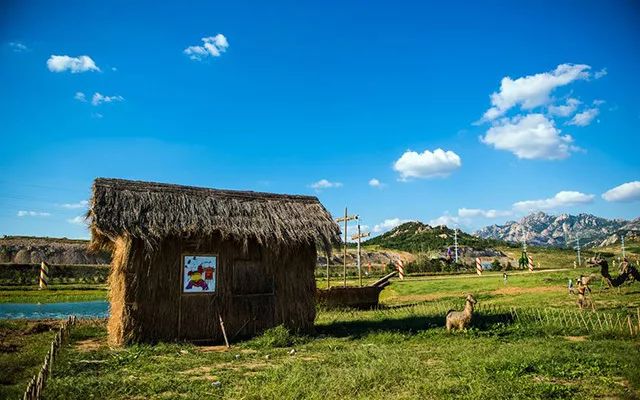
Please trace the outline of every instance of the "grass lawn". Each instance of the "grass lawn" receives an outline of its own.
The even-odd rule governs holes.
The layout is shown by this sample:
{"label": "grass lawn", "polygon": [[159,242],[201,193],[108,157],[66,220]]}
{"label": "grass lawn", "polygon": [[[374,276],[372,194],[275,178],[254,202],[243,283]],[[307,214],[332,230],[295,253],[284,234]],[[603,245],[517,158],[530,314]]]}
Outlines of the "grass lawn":
{"label": "grass lawn", "polygon": [[[221,346],[198,346],[182,343],[162,343],[154,346],[138,345],[122,348],[108,348],[104,321],[83,321],[73,329],[71,341],[62,352],[54,367],[54,376],[45,390],[46,399],[77,399],[100,398],[127,399],[158,398],[167,399],[210,398],[248,399],[401,399],[434,398],[499,399],[598,398],[638,398],[640,394],[640,340],[623,332],[606,331],[592,332],[574,326],[542,325],[513,321],[508,314],[481,309],[476,316],[474,327],[464,332],[447,333],[443,326],[446,307],[462,307],[463,293],[473,292],[483,306],[546,307],[574,311],[576,297],[567,294],[566,280],[591,271],[586,269],[552,272],[511,274],[505,287],[501,274],[425,277],[397,281],[383,291],[382,302],[389,307],[371,311],[319,310],[314,336],[296,336],[279,327],[251,340],[234,343],[230,351]],[[596,313],[626,313],[640,306],[640,284],[635,283],[618,290],[599,290],[599,284],[592,286]],[[45,348],[37,349],[38,335],[24,335],[22,347],[10,354],[0,354],[2,371],[18,362],[23,352],[47,353]],[[0,394],[20,392],[8,392],[12,386],[3,386]]]}
{"label": "grass lawn", "polygon": [[38,371],[50,346],[55,334],[52,330],[59,326],[59,322],[33,321],[14,321],[0,320],[0,399],[21,399],[27,384],[37,370]]}
{"label": "grass lawn", "polygon": [[77,285],[52,285],[46,290],[38,290],[38,287],[34,285],[26,286],[0,286],[0,303],[44,303],[106,300],[107,296],[107,289],[106,285],[95,284],[93,285],[88,284],[83,285],[75,284]]}
{"label": "grass lawn", "polygon": [[501,399],[516,398],[538,399],[561,398],[636,398],[640,387],[640,344],[635,340],[611,336],[589,337],[559,330],[551,331],[512,324],[489,323],[462,333],[448,334],[442,327],[442,316],[408,308],[393,311],[323,312],[319,315],[316,335],[309,337],[291,336],[283,329],[275,329],[258,338],[236,344],[228,351],[221,347],[194,346],[186,344],[165,344],[112,349],[105,345],[105,332],[102,326],[82,325],[74,330],[72,344],[62,353],[55,374],[46,391],[46,399],[136,398],[323,399],[401,399],[434,398]]}

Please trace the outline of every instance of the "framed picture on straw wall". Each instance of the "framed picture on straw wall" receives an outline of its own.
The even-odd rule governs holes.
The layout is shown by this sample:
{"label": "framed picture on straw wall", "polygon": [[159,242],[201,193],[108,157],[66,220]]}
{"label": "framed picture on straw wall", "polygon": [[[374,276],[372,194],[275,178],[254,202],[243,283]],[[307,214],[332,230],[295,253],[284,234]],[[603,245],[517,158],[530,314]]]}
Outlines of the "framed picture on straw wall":
{"label": "framed picture on straw wall", "polygon": [[182,269],[182,293],[214,293],[216,290],[217,276],[217,255],[184,255]]}

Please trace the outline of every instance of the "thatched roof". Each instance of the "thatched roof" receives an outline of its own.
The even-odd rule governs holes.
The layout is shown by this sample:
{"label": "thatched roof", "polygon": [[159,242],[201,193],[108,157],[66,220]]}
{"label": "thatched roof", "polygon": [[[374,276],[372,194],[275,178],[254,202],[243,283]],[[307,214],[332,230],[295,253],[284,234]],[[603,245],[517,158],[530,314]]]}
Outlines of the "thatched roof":
{"label": "thatched roof", "polygon": [[89,215],[93,246],[102,246],[114,241],[118,236],[128,236],[142,240],[149,249],[156,248],[163,238],[174,237],[197,238],[219,234],[224,238],[229,238],[246,243],[252,238],[267,246],[286,245],[293,242],[317,243],[329,250],[332,244],[339,242],[339,228],[330,215],[317,198],[312,196],[286,195],[245,191],[222,190],[127,180],[98,178],[94,183]]}

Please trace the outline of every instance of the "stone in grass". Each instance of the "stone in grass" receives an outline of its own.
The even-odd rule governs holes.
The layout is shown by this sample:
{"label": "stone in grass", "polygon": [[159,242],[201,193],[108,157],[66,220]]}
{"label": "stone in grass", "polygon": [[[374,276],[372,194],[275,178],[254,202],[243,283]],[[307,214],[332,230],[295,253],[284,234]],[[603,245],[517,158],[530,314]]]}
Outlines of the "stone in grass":
{"label": "stone in grass", "polygon": [[216,387],[220,387],[221,386],[221,382],[219,381],[216,381],[212,382],[212,385]]}
{"label": "stone in grass", "polygon": [[265,359],[268,360],[270,359],[270,355],[268,353],[266,356],[265,354]]}
{"label": "stone in grass", "polygon": [[235,357],[235,359],[240,359],[240,354],[236,354]]}
{"label": "stone in grass", "polygon": [[295,349],[291,349],[289,352],[289,355],[294,355],[296,354],[296,350]]}

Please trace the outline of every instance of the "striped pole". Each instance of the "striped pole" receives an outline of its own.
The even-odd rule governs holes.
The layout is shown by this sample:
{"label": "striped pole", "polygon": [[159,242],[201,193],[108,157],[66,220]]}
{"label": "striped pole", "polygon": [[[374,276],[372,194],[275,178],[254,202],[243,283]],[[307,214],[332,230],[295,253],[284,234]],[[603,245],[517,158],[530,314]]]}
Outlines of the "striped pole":
{"label": "striped pole", "polygon": [[530,272],[533,272],[534,268],[533,258],[530,256],[528,256],[528,267]]}
{"label": "striped pole", "polygon": [[476,271],[478,275],[482,275],[482,266],[480,258],[476,258]]}
{"label": "striped pole", "polygon": [[39,282],[39,290],[46,289],[48,289],[48,279],[49,279],[48,275],[49,269],[47,264],[43,261],[41,264]]}
{"label": "striped pole", "polygon": [[399,277],[402,281],[404,278],[405,274],[404,267],[403,263],[401,259],[398,259],[396,262],[397,269],[399,274]]}

